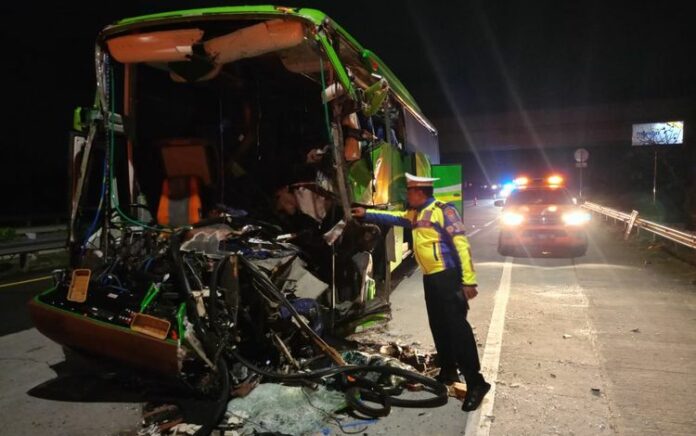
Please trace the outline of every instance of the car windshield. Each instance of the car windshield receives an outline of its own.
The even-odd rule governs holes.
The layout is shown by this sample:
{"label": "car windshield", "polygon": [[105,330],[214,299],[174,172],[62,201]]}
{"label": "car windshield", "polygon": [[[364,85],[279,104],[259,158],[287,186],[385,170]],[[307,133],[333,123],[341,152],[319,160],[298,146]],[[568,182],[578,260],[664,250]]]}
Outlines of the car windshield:
{"label": "car windshield", "polygon": [[517,190],[512,193],[506,202],[508,204],[512,205],[535,204],[572,204],[572,199],[566,190],[558,189],[531,189],[529,190]]}

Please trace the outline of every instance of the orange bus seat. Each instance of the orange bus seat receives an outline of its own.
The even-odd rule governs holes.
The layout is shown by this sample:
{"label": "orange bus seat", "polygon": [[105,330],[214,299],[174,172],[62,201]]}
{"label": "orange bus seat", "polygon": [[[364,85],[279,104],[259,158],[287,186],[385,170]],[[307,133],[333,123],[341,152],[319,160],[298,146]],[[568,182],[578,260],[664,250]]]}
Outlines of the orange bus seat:
{"label": "orange bus seat", "polygon": [[200,194],[199,180],[195,177],[177,177],[164,179],[162,189],[158,210],[157,217],[159,224],[177,227],[197,223],[201,218],[202,204]]}

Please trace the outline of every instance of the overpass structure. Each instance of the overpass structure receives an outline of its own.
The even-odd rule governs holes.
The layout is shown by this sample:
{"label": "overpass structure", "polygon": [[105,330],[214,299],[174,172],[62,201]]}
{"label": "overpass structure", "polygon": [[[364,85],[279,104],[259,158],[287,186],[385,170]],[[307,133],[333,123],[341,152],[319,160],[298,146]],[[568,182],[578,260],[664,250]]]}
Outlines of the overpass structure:
{"label": "overpass structure", "polygon": [[[644,208],[651,202],[655,161],[655,147],[636,147],[631,145],[632,125],[642,123],[679,120],[685,122],[683,145],[661,146],[658,150],[657,168],[658,202],[665,220],[684,221],[690,213],[696,223],[696,154],[690,145],[694,138],[690,127],[696,124],[695,106],[691,99],[669,100],[649,100],[626,103],[601,104],[553,109],[530,110],[442,119],[436,122],[440,135],[442,161],[446,163],[462,163],[465,181],[492,184],[503,182],[521,173],[561,172],[565,174],[571,188],[579,188],[579,176],[573,155],[576,148],[586,148],[590,154],[588,165],[583,171],[583,192],[593,198],[610,199],[623,208]],[[669,211],[678,211],[670,217]]]}
{"label": "overpass structure", "polygon": [[[474,116],[466,116],[460,119],[442,119],[438,124],[441,140],[441,153],[450,157],[469,152],[510,151],[524,149],[544,149],[590,147],[622,147],[631,145],[631,130],[633,124],[659,121],[686,120],[695,119],[693,100],[656,100],[609,104],[581,106],[555,109],[525,110]],[[685,145],[689,141],[685,137]]]}

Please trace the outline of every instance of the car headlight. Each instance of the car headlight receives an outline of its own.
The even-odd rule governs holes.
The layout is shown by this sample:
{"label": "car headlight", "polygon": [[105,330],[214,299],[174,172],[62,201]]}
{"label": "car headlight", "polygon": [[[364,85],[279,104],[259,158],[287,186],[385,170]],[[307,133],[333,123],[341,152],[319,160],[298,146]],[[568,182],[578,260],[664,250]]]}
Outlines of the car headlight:
{"label": "car headlight", "polygon": [[512,212],[503,212],[501,219],[503,225],[510,226],[516,226],[520,224],[524,221],[524,216],[518,213]]}
{"label": "car headlight", "polygon": [[574,211],[572,212],[566,213],[562,215],[562,220],[566,225],[577,226],[582,225],[590,221],[591,216],[588,212],[580,211]]}

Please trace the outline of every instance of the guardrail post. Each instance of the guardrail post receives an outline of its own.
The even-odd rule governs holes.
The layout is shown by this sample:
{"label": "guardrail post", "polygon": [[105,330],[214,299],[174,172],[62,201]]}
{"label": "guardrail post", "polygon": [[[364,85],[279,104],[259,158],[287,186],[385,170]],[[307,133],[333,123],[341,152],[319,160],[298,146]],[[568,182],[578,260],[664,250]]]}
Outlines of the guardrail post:
{"label": "guardrail post", "polygon": [[626,230],[624,236],[624,240],[627,240],[630,234],[638,216],[639,212],[635,210],[633,210],[631,214],[630,218],[627,224]]}

